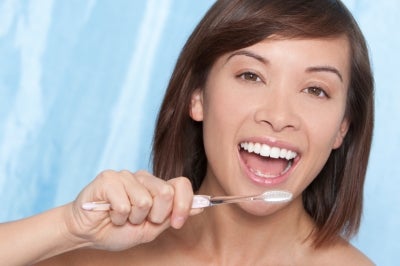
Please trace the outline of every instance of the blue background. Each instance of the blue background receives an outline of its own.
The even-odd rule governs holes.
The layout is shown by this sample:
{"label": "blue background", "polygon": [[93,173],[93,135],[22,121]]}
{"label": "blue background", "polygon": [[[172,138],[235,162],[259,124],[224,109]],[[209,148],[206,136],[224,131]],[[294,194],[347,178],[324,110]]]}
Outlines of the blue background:
{"label": "blue background", "polygon": [[[214,1],[164,0],[133,1],[89,0],[54,1],[50,0],[0,0],[0,194],[2,205],[0,222],[23,218],[73,200],[79,191],[96,176],[99,171],[106,169],[127,170],[150,169],[150,147],[155,118],[167,83],[179,51],[196,24]],[[371,159],[365,189],[365,207],[360,233],[352,242],[379,265],[393,265],[400,249],[399,233],[400,223],[400,171],[396,161],[400,146],[400,75],[398,70],[400,41],[398,32],[399,22],[400,1],[394,0],[377,1],[361,0],[346,0],[346,4],[356,17],[369,43],[376,83],[376,126]]]}

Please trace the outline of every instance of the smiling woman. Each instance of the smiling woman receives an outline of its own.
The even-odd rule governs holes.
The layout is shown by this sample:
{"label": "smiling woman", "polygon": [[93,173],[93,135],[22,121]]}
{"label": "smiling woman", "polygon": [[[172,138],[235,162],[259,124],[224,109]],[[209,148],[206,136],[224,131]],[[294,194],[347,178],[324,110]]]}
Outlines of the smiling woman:
{"label": "smiling woman", "polygon": [[[312,126],[338,135],[338,141],[334,147],[333,139],[328,143],[334,151],[325,150],[324,154],[315,154],[318,160],[328,160],[322,169],[315,169],[309,179],[318,176],[304,191],[303,198],[305,208],[315,220],[320,230],[315,244],[329,243],[329,239],[341,231],[348,236],[356,232],[360,222],[363,184],[368,160],[373,124],[373,81],[368,59],[365,41],[359,29],[343,5],[337,1],[261,1],[256,4],[219,1],[195,30],[185,47],[177,64],[177,71],[184,74],[173,76],[162,108],[155,140],[155,174],[166,178],[182,175],[191,177],[196,191],[212,161],[205,153],[198,152],[203,150],[202,133],[206,142],[216,138],[208,137],[206,128],[198,134],[192,134],[196,127],[206,126],[199,124],[193,124],[185,116],[174,121],[175,127],[188,134],[182,135],[175,131],[169,131],[164,125],[171,128],[172,118],[165,115],[184,113],[188,106],[184,105],[175,106],[170,99],[179,98],[184,103],[196,88],[205,88],[204,98],[207,99],[207,88],[210,82],[214,61],[217,66],[219,56],[250,62],[255,57],[251,66],[256,65],[259,69],[271,59],[262,56],[264,49],[262,41],[268,37],[280,42],[280,46],[267,47],[269,52],[279,48],[277,55],[286,55],[286,61],[279,67],[283,70],[279,73],[283,78],[288,73],[298,71],[311,75],[311,77],[302,74],[296,89],[302,91],[317,87],[325,89],[329,101],[309,104],[312,98],[305,99],[301,108],[309,111],[309,116],[314,116],[322,111],[326,110],[324,119]],[[254,115],[259,116],[263,113],[282,112],[271,126],[278,130],[292,123],[291,130],[296,127],[299,119],[294,116],[289,117],[292,121],[281,121],[293,111],[294,102],[282,103],[281,90],[277,92],[269,97],[265,94],[249,93],[251,105],[255,105],[262,99],[273,104],[274,108],[258,110]],[[238,93],[236,102],[225,103],[233,97],[222,91],[217,103],[236,109],[243,105],[244,95]],[[270,81],[260,73],[259,77],[267,85],[271,82],[290,84],[282,78],[273,76],[275,69],[268,70],[275,79]],[[176,152],[163,155],[163,150],[172,143],[178,143],[185,139],[186,146],[177,146]],[[327,119],[333,109],[327,108],[320,110],[321,104],[331,106],[333,102],[333,108],[339,108],[335,111],[336,121]],[[231,124],[222,119],[212,125],[220,125],[219,130],[223,130]],[[251,52],[257,56],[250,56],[247,47],[253,47],[259,53]],[[310,45],[310,41],[296,40],[318,38],[314,45]],[[292,68],[293,64],[305,63],[302,69]],[[218,110],[210,112],[210,119],[216,119]],[[277,136],[271,135],[268,142],[276,142]],[[293,46],[305,55],[297,53],[293,57]],[[215,141],[210,147],[218,148],[221,142]],[[244,67],[244,73],[258,74]],[[284,131],[278,139],[289,138]],[[279,66],[281,58],[279,56],[273,63]],[[326,121],[337,127],[328,129]],[[325,69],[329,62],[328,68],[335,71],[314,71]],[[230,114],[234,111],[228,109],[220,112]],[[343,145],[339,145],[343,136],[347,132]],[[223,169],[234,169],[233,165],[226,165]],[[309,61],[308,56],[313,54],[316,59]],[[318,61],[319,52],[325,61]],[[232,174],[217,174],[223,178]],[[304,140],[296,140],[298,146]],[[220,156],[221,160],[226,160],[227,156]],[[307,164],[316,165],[310,159]],[[359,165],[351,164],[354,159]],[[246,54],[239,58],[236,54]],[[181,168],[170,169],[174,165]],[[223,131],[214,130],[220,135]],[[177,159],[184,163],[177,164]],[[261,143],[267,142],[264,137]],[[238,62],[239,67],[244,62]],[[267,133],[256,133],[262,135]]]}
{"label": "smiling woman", "polygon": [[[211,8],[197,26],[183,48],[169,83],[156,123],[153,147],[153,172],[103,171],[85,187],[73,202],[24,220],[0,225],[1,239],[10,239],[17,232],[23,235],[26,241],[0,247],[1,255],[13,264],[24,264],[41,261],[40,265],[92,264],[97,265],[123,264],[150,265],[165,263],[172,265],[330,265],[334,256],[336,265],[372,265],[371,261],[348,242],[360,226],[363,186],[371,142],[373,123],[373,81],[365,40],[353,17],[340,1],[328,0],[287,1],[269,0],[260,1],[218,0]],[[231,196],[259,195],[272,190],[289,191],[293,196],[289,202],[270,204],[265,201],[251,201],[205,209],[192,209],[194,194]],[[101,211],[92,211],[97,202],[108,208]],[[22,256],[16,256],[16,251],[26,250]]]}

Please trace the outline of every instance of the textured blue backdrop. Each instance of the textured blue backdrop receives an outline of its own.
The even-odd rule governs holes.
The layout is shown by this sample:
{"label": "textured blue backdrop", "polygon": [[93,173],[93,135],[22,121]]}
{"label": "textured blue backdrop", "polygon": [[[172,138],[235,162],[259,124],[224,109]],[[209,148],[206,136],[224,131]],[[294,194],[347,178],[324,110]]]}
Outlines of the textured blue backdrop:
{"label": "textured blue backdrop", "polygon": [[[214,0],[195,1],[181,0],[116,1],[78,0],[64,1],[42,0],[0,0],[0,195],[2,203],[0,222],[22,218],[73,200],[78,192],[103,169],[149,169],[149,159],[151,139],[155,117],[169,77],[180,49],[195,25]],[[365,190],[365,210],[360,234],[352,242],[380,265],[393,265],[400,249],[399,239],[400,217],[400,189],[398,183],[400,171],[395,162],[400,146],[400,77],[398,70],[400,38],[398,33],[400,2],[396,0],[375,1],[361,0],[346,0],[345,2],[361,25],[369,43],[376,80],[376,128],[372,154]]]}

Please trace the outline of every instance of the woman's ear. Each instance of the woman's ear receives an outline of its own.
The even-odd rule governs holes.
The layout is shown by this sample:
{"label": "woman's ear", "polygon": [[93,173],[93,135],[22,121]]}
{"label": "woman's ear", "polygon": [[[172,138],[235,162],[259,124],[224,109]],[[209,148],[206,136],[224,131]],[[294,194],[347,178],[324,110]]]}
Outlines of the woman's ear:
{"label": "woman's ear", "polygon": [[193,93],[191,98],[190,111],[190,117],[195,121],[199,121],[197,122],[203,121],[203,103],[202,90],[198,89],[196,89]]}
{"label": "woman's ear", "polygon": [[349,128],[349,123],[347,119],[345,118],[342,122],[339,130],[337,133],[337,134],[333,147],[333,149],[335,149],[339,148],[342,144],[345,137]]}

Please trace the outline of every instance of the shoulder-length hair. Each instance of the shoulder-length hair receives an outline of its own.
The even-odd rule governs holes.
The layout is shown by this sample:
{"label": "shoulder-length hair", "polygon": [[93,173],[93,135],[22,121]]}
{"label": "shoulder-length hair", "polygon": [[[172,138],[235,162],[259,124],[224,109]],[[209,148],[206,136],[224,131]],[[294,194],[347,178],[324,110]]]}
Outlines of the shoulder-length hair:
{"label": "shoulder-length hair", "polygon": [[198,190],[205,175],[207,163],[202,136],[202,124],[191,119],[189,115],[191,96],[195,89],[203,88],[212,65],[222,55],[257,43],[272,35],[276,35],[286,38],[331,38],[345,36],[350,44],[351,73],[345,114],[350,124],[347,134],[340,148],[333,150],[325,166],[316,178],[302,194],[304,207],[316,223],[316,236],[313,243],[316,247],[327,244],[339,235],[348,239],[358,231],[362,210],[363,188],[372,140],[373,120],[373,79],[366,42],[354,18],[348,10],[340,1],[332,0],[218,0],[206,14],[187,41],[179,57],[158,116],[153,143],[153,168],[154,174],[166,180],[178,176],[185,176],[191,179],[194,191]]}

